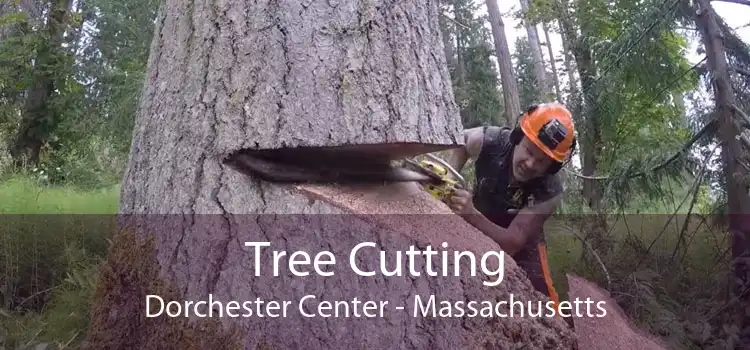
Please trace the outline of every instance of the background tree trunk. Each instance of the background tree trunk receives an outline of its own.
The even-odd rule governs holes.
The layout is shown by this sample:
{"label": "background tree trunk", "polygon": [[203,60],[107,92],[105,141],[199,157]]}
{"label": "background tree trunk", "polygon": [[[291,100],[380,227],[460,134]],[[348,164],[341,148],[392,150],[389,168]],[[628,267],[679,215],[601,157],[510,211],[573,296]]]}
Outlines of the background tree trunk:
{"label": "background tree trunk", "polygon": [[504,29],[504,25],[497,2],[497,0],[486,0],[486,4],[490,23],[494,40],[494,44],[500,73],[504,99],[505,115],[508,125],[514,125],[516,119],[521,113],[520,100],[516,78],[513,72],[511,57]]}
{"label": "background tree trunk", "polygon": [[[449,72],[455,71],[456,67],[456,62],[454,46],[454,42],[451,33],[448,26],[448,22],[443,15],[439,15],[440,20],[439,22],[443,41],[444,51]],[[446,0],[439,1],[442,6],[450,7],[453,4],[448,4]]]}
{"label": "background tree trunk", "polygon": [[[433,293],[440,300],[510,300],[543,300],[511,258],[504,259],[504,283],[490,289],[466,272],[458,278],[426,276],[422,262],[415,264],[420,277],[360,277],[348,268],[348,252],[358,243],[372,241],[387,253],[386,266],[393,267],[395,251],[447,242],[450,249],[483,252],[500,248],[456,215],[383,216],[365,217],[302,214],[386,213],[451,214],[448,208],[411,184],[354,189],[319,186],[294,186],[266,183],[222,166],[222,157],[241,148],[277,149],[282,147],[354,145],[365,157],[363,144],[394,145],[386,150],[394,157],[451,147],[460,143],[460,117],[454,104],[434,2],[351,2],[330,8],[327,2],[283,2],[271,7],[233,0],[217,5],[169,0],[159,17],[149,61],[149,70],[141,110],[136,122],[130,163],[123,182],[121,202],[123,232],[117,236],[99,278],[88,341],[93,348],[188,348],[361,348],[364,344],[376,348],[459,348],[536,346],[573,348],[573,336],[563,321],[521,317],[460,319],[412,317],[414,294],[427,299]],[[236,301],[291,301],[288,316],[196,319],[145,316],[145,295],[157,294],[167,301],[203,300]],[[303,318],[296,307],[305,294],[317,298],[306,303],[313,309],[323,299],[330,301],[359,299],[390,302],[382,318]],[[279,276],[273,276],[271,250],[303,251],[312,255],[326,249],[336,254],[335,276],[321,277],[313,271],[303,279],[292,275],[283,265]],[[254,276],[254,251],[242,242],[271,241],[271,247],[263,250],[261,276]],[[377,251],[367,247],[358,266],[369,269],[380,268]],[[461,270],[468,271],[467,259],[461,259]]]}
{"label": "background tree trunk", "polygon": [[750,280],[750,226],[746,217],[750,211],[750,198],[747,185],[742,181],[748,178],[748,171],[740,164],[740,160],[746,152],[736,137],[743,131],[737,127],[741,119],[736,114],[736,100],[731,83],[725,48],[722,42],[723,35],[717,22],[717,16],[709,1],[699,0],[695,9],[697,26],[700,32],[707,57],[706,61],[710,72],[712,87],[715,103],[716,117],[718,121],[718,136],[722,146],[722,160],[727,191],[727,203],[729,216],[729,230],[732,242],[732,261],[734,296],[737,300],[735,315],[735,321],[739,331],[739,342],[733,345],[737,348],[745,348],[750,347]]}
{"label": "background tree trunk", "polygon": [[[550,85],[548,81],[543,56],[541,50],[541,45],[536,25],[524,18],[525,26],[534,64],[534,69],[537,82],[541,88],[542,95],[545,101],[549,101],[550,89]],[[525,16],[530,9],[529,0],[520,0],[522,11]]]}
{"label": "background tree trunk", "polygon": [[[50,104],[56,85],[53,68],[58,60],[62,59],[61,51],[65,27],[73,0],[56,0],[51,2],[45,29],[48,41],[41,45],[35,60],[36,68],[30,85],[27,90],[22,111],[22,117],[19,129],[13,140],[10,151],[16,165],[21,166],[27,165],[32,166],[38,164],[41,150],[44,145],[49,139],[55,124],[59,122],[59,117]],[[28,8],[34,8],[29,3]]]}
{"label": "background tree trunk", "polygon": [[[456,66],[455,77],[457,82],[459,86],[464,86],[466,79],[466,71],[465,66],[466,61],[462,52],[461,48],[465,46],[464,39],[465,35],[463,33],[464,29],[460,26],[455,26],[456,40]],[[454,9],[455,19],[458,23],[462,23],[463,19],[461,15],[461,11],[459,9],[459,1],[453,1],[453,5]]]}
{"label": "background tree trunk", "polygon": [[[564,33],[561,36],[561,40],[563,48],[564,60],[565,69],[567,73],[569,82],[569,98],[567,103],[572,105],[575,100],[579,98],[578,96],[578,83],[576,77],[576,69],[574,66],[573,57],[571,57],[571,51],[569,41],[570,39]],[[561,29],[562,27],[562,23],[560,23]]]}
{"label": "background tree trunk", "polygon": [[563,103],[562,93],[561,90],[558,75],[557,76],[556,60],[554,55],[554,51],[551,44],[549,33],[549,29],[547,23],[543,23],[542,25],[549,56],[550,56],[551,73],[555,94],[556,100],[561,103]]}

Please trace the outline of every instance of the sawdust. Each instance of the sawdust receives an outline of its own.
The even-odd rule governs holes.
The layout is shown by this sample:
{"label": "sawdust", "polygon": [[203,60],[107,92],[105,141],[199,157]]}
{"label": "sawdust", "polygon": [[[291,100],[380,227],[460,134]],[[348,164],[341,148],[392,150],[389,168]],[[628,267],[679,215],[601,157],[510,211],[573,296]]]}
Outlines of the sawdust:
{"label": "sawdust", "polygon": [[[608,292],[595,284],[578,276],[568,273],[567,277],[569,286],[570,301],[591,299],[592,301],[605,301],[606,316],[600,318],[596,317],[590,317],[574,318],[575,329],[578,339],[579,349],[606,349],[613,350],[617,349],[630,350],[636,349],[641,350],[665,350],[670,348],[655,337],[636,327],[627,317]],[[597,313],[594,308],[591,313]]]}
{"label": "sawdust", "polygon": [[[451,250],[471,251],[480,255],[489,250],[501,250],[498,244],[456,215],[443,203],[433,198],[416,183],[398,183],[378,186],[336,187],[307,185],[297,186],[297,190],[308,196],[334,206],[378,225],[385,236],[397,237],[423,245],[429,244],[435,247],[445,242]],[[489,319],[465,318],[462,330],[448,337],[462,340],[462,348],[496,348],[503,349],[514,348],[575,349],[575,337],[568,325],[560,318],[544,318],[538,319],[519,317]],[[431,287],[441,289],[463,288],[463,297],[469,300],[487,300],[515,295],[516,300],[544,300],[545,296],[534,290],[525,274],[510,256],[504,255],[504,282],[490,290],[473,284],[454,286]],[[497,263],[491,259],[487,262],[493,269]],[[437,343],[429,346],[440,348]],[[441,285],[441,281],[431,283]]]}
{"label": "sawdust", "polygon": [[[436,245],[446,242],[452,249],[463,249],[475,251],[484,251],[493,246],[500,249],[492,239],[482,234],[470,234],[478,232],[473,226],[456,216],[447,205],[433,198],[416,183],[410,182],[403,182],[385,185],[339,187],[317,186],[298,186],[299,190],[353,214],[362,214],[371,220],[376,220],[380,223],[391,227],[408,228],[408,232],[400,232],[415,239]],[[418,221],[414,218],[418,215],[422,216]],[[515,261],[505,262],[515,265]],[[429,214],[429,220],[424,219]]]}
{"label": "sawdust", "polygon": [[351,213],[368,214],[452,214],[451,210],[443,203],[432,198],[415,182],[399,182],[385,185],[365,185],[338,187],[319,185],[301,185],[296,187],[301,191],[315,195],[321,200],[346,210]]}

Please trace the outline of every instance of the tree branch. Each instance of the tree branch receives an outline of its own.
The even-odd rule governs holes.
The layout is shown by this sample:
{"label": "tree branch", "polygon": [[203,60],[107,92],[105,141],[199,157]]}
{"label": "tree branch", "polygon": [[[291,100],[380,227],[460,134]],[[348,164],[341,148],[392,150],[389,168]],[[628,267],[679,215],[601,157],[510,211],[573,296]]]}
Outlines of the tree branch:
{"label": "tree branch", "polygon": [[459,22],[447,15],[443,12],[440,12],[440,15],[454,23],[466,29],[471,29],[471,28],[464,24]]}
{"label": "tree branch", "polygon": [[[708,123],[697,133],[689,140],[684,144],[682,148],[665,161],[651,168],[648,172],[654,172],[659,170],[679,158],[679,156],[687,152],[690,148],[696,142],[706,134],[714,132],[714,128],[718,126],[717,120],[713,119]],[[588,176],[569,170],[567,172],[581,179],[596,180],[608,180],[611,176]],[[644,176],[648,173],[646,171],[642,171],[630,175],[626,178],[631,179],[638,177]],[[744,115],[736,106],[735,109]]]}
{"label": "tree branch", "polygon": [[750,6],[750,0],[713,0],[711,1],[715,1],[724,2],[733,3]]}

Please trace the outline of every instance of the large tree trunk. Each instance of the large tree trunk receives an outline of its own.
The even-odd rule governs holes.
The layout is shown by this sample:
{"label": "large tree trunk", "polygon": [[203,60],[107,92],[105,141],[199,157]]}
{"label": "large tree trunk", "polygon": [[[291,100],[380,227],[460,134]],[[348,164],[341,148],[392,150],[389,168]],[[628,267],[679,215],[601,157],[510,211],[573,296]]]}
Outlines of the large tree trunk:
{"label": "large tree trunk", "polygon": [[736,308],[736,322],[740,332],[740,344],[734,344],[736,348],[750,348],[750,293],[747,292],[750,287],[750,226],[746,217],[750,212],[750,197],[748,193],[748,185],[743,182],[748,178],[748,171],[739,163],[742,155],[746,153],[737,137],[742,131],[737,127],[741,119],[737,116],[735,96],[731,84],[730,75],[720,28],[717,22],[717,16],[708,0],[698,0],[696,11],[696,24],[701,34],[707,57],[707,64],[710,72],[718,124],[718,135],[722,144],[722,157],[724,168],[729,216],[729,229],[732,239],[732,249],[734,293],[738,301]]}
{"label": "large tree trunk", "polygon": [[516,78],[513,72],[511,57],[504,29],[504,23],[501,16],[497,0],[486,0],[486,4],[494,41],[495,50],[498,63],[503,91],[505,112],[505,117],[508,125],[514,125],[516,119],[521,113],[520,100]]}
{"label": "large tree trunk", "polygon": [[[327,2],[283,2],[268,6],[242,1],[217,3],[167,1],[157,23],[142,106],[136,122],[130,163],[123,181],[121,204],[123,231],[117,237],[101,274],[95,298],[88,341],[92,348],[296,348],[514,348],[519,346],[573,348],[572,333],[560,319],[523,318],[453,318],[413,317],[415,295],[426,300],[433,293],[440,301],[493,300],[547,301],[534,291],[525,275],[509,257],[486,261],[505,272],[503,283],[491,288],[482,284],[483,276],[471,277],[467,259],[446,265],[451,275],[455,265],[463,271],[458,278],[428,276],[421,257],[413,267],[421,275],[409,277],[412,267],[402,260],[403,276],[358,276],[350,266],[349,251],[360,242],[377,242],[377,248],[365,248],[355,262],[359,268],[379,270],[378,250],[384,250],[386,267],[393,267],[395,250],[448,244],[448,248],[481,253],[500,248],[413,184],[352,188],[268,183],[229,169],[221,163],[224,156],[242,148],[279,149],[285,147],[350,145],[365,158],[369,143],[395,157],[452,147],[460,143],[461,122],[452,95],[434,2],[377,1],[366,3],[351,1],[332,7]],[[222,310],[224,318],[146,317],[145,301],[148,294],[160,295],[165,301],[207,300],[240,302],[234,310]],[[303,317],[300,312],[316,312],[322,301],[354,300],[389,301],[380,317]],[[323,271],[297,266],[291,268],[312,272],[304,277],[293,276],[286,263],[297,255],[282,257],[280,275],[274,276],[272,250],[334,253],[336,266],[323,266]],[[243,301],[290,301],[286,317],[244,317],[228,317],[228,311],[244,314]],[[256,253],[243,242],[270,242],[271,246],[262,250],[260,275],[256,277]],[[313,214],[393,214],[388,216],[318,215]],[[435,258],[432,266],[440,268],[444,260]],[[403,216],[399,213],[444,214]],[[152,310],[158,312],[158,303],[152,299]]]}
{"label": "large tree trunk", "polygon": [[[462,142],[460,117],[454,100],[438,25],[437,6],[405,5],[389,2],[330,8],[328,4],[280,3],[277,7],[229,2],[218,9],[196,2],[184,9],[168,1],[163,21],[152,47],[148,84],[144,92],[144,106],[135,128],[130,169],[125,176],[122,200],[124,212],[221,212],[215,202],[202,200],[212,196],[213,187],[198,192],[197,207],[183,200],[185,192],[199,191],[206,183],[217,185],[223,168],[213,161],[240,149],[272,149],[281,147],[389,144],[393,158],[454,147]],[[163,176],[166,168],[181,174],[178,182],[151,182],[152,188],[126,184]],[[158,152],[163,161],[160,167],[151,167],[153,152]],[[235,20],[245,12],[255,15],[246,21]],[[184,19],[177,14],[188,9],[194,16]],[[158,150],[148,148],[156,142],[162,145]],[[189,177],[182,169],[194,169]]]}

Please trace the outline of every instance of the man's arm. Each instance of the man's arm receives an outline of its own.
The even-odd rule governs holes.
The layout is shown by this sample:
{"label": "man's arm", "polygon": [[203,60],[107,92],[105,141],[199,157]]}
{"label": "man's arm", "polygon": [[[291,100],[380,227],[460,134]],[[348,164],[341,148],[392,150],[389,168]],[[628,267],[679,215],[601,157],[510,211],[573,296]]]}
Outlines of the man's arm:
{"label": "man's arm", "polygon": [[477,158],[482,148],[484,135],[483,128],[481,127],[477,127],[475,128],[467,129],[463,131],[464,142],[464,146],[458,148],[452,151],[451,155],[447,161],[456,171],[460,172],[463,168],[468,160]]}
{"label": "man's arm", "polygon": [[561,195],[551,199],[520,211],[507,229],[496,225],[487,218],[472,206],[470,212],[462,215],[465,220],[473,226],[492,239],[507,253],[512,255],[521,250],[529,238],[541,232],[542,227],[547,218],[555,212],[561,201]]}
{"label": "man's arm", "polygon": [[499,244],[504,251],[511,255],[523,248],[529,238],[540,233],[545,222],[558,208],[562,200],[562,187],[555,176],[546,181],[541,183],[534,192],[535,197],[542,202],[520,210],[508,228],[503,228],[494,224],[471,205],[470,198],[463,203],[465,210],[461,215],[469,223]]}

